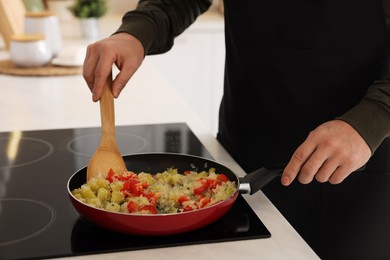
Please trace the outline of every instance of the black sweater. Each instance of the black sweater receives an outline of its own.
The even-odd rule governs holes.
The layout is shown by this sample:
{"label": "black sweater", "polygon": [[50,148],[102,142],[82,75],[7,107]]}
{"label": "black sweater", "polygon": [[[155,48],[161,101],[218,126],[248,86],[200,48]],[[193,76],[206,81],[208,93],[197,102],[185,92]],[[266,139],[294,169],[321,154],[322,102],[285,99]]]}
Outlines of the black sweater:
{"label": "black sweater", "polygon": [[[262,0],[224,0],[226,51],[224,94],[221,105],[218,139],[247,172],[264,165],[283,164],[287,162],[296,148],[303,142],[309,132],[323,122],[337,118],[346,121],[358,131],[374,152],[385,138],[390,136],[390,75],[387,71],[387,36],[381,0],[330,0],[324,1],[316,0],[282,0],[278,1]],[[118,32],[127,32],[138,38],[144,46],[146,55],[164,53],[173,46],[174,38],[194,22],[199,15],[207,10],[212,2],[205,0],[140,0],[136,10],[126,13]]]}

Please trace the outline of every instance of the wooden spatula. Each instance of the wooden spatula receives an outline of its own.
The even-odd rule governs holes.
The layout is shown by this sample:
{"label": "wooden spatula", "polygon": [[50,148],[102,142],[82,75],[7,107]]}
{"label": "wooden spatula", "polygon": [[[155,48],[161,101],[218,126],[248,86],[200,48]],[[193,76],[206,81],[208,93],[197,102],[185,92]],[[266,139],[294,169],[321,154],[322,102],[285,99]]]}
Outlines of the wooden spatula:
{"label": "wooden spatula", "polygon": [[126,166],[120,152],[116,142],[115,127],[114,97],[111,90],[112,82],[112,76],[111,74],[107,79],[100,102],[101,121],[102,129],[101,141],[99,146],[89,162],[87,169],[87,180],[88,180],[94,177],[106,177],[111,168],[116,174],[121,175],[126,171]]}

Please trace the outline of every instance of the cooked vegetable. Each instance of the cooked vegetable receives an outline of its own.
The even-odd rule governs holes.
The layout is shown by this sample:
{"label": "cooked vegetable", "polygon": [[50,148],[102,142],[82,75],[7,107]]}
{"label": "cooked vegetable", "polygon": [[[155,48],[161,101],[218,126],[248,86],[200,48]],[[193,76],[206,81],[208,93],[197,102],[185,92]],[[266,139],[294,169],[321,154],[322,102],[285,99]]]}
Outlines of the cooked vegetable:
{"label": "cooked vegetable", "polygon": [[227,199],[236,191],[236,184],[228,179],[226,175],[216,173],[214,168],[202,172],[188,171],[179,174],[177,169],[171,168],[163,172],[155,174],[146,173],[142,172],[138,174],[129,171],[121,175],[115,174],[111,169],[106,178],[93,178],[79,188],[72,191],[72,194],[79,200],[92,206],[110,211],[137,214],[162,214],[177,213],[199,209]]}

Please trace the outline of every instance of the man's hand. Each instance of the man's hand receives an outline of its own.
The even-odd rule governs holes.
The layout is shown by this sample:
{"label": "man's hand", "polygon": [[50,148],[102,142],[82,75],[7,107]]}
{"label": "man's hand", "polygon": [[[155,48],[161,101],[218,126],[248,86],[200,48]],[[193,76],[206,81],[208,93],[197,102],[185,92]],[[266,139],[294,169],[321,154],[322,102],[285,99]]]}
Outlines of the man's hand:
{"label": "man's hand", "polygon": [[88,46],[83,66],[83,76],[93,95],[92,98],[94,102],[100,100],[103,91],[103,87],[107,78],[111,73],[113,64],[115,64],[120,71],[113,81],[112,90],[114,97],[117,98],[122,90],[141,64],[144,58],[144,49],[140,41],[128,33],[118,33]]}
{"label": "man's hand", "polygon": [[356,130],[346,122],[339,120],[335,120],[324,123],[311,132],[307,138],[298,148],[294,153],[290,161],[284,170],[281,181],[283,185],[288,186],[298,175],[298,180],[303,184],[309,184],[314,178],[320,182],[329,182],[333,184],[340,183],[353,172],[361,167],[368,161],[372,154],[368,145]]}

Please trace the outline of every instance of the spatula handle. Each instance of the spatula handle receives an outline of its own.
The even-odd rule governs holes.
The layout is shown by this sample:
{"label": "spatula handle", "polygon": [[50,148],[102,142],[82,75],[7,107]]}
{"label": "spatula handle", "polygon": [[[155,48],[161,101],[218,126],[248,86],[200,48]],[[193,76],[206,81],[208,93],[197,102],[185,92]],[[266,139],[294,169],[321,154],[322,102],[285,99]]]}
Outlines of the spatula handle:
{"label": "spatula handle", "polygon": [[112,88],[112,74],[111,72],[107,79],[103,89],[103,93],[100,102],[101,121],[102,129],[102,143],[103,145],[107,144],[110,145],[116,142],[115,137],[115,118],[114,103],[114,99],[111,88]]}

